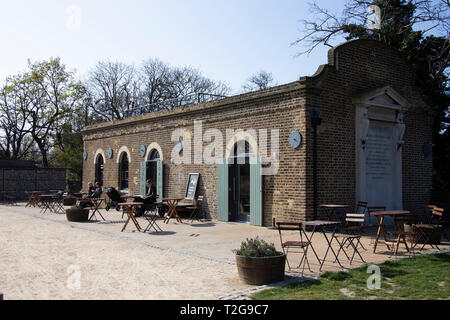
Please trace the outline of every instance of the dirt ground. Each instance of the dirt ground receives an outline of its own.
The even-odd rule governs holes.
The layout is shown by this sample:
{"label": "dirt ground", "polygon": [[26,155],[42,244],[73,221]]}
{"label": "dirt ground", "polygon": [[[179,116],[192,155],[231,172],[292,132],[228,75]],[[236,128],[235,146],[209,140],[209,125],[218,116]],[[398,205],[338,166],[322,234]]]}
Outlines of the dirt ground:
{"label": "dirt ground", "polygon": [[[253,288],[239,280],[232,250],[238,248],[242,240],[257,236],[274,243],[281,250],[277,231],[270,228],[255,227],[244,223],[200,222],[185,221],[181,224],[173,220],[166,224],[158,222],[164,232],[138,233],[134,225],[129,224],[125,231],[121,232],[125,220],[121,212],[101,210],[106,221],[86,223],[67,222],[65,214],[41,213],[39,208],[26,208],[21,204],[17,206],[0,206],[0,290],[4,295],[4,299],[91,299],[130,299],[134,300],[153,299],[169,300],[178,299],[216,299],[229,293]],[[372,253],[372,239],[366,238],[362,241],[368,251],[362,251],[363,259],[369,263],[377,263],[392,258],[384,245],[380,245],[376,255]],[[326,243],[320,234],[315,234],[313,242],[320,258],[325,254]],[[310,251],[308,256],[313,272],[306,271],[305,276],[317,275],[319,266],[314,254]],[[336,271],[341,269],[329,255],[322,271]],[[359,258],[350,266],[345,256],[340,256],[343,266],[347,268],[364,264]],[[144,229],[148,222],[138,217],[139,222]],[[293,270],[289,275],[300,277],[299,270]],[[291,233],[286,238],[296,239],[299,235]],[[293,254],[290,258],[293,266],[297,257]],[[442,248],[449,248],[448,244],[443,244]]]}

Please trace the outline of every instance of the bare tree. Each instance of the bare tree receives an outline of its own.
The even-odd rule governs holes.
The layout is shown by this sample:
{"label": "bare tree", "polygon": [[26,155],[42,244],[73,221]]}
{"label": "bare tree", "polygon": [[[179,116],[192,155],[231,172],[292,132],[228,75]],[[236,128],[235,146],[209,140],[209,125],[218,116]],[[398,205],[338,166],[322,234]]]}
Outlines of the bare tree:
{"label": "bare tree", "polygon": [[[140,107],[144,108],[146,112],[152,112],[164,109],[169,109],[190,103],[203,102],[203,95],[215,95],[224,96],[230,92],[230,87],[219,81],[214,81],[202,76],[198,70],[190,67],[181,68],[172,66],[157,59],[150,58],[142,63],[139,68],[118,62],[99,62],[90,73],[89,78],[85,85],[91,100],[92,115],[100,116],[105,122],[126,117],[133,110]],[[192,99],[192,95],[196,95],[196,99]]]}
{"label": "bare tree", "polygon": [[[144,97],[144,104],[155,104],[153,111],[157,111],[162,108],[171,108],[185,104],[185,99],[189,99],[193,95],[197,95],[197,102],[203,102],[201,95],[206,94],[222,96],[226,95],[231,91],[229,87],[220,81],[215,81],[202,76],[198,70],[191,67],[172,67],[166,63],[160,61],[156,59],[149,59],[143,63],[141,70],[141,74],[140,78],[143,84],[142,93],[141,97]],[[171,99],[170,103],[160,103]]]}
{"label": "bare tree", "polygon": [[256,74],[252,75],[242,87],[245,92],[249,92],[254,91],[263,90],[267,89],[276,85],[273,78],[272,74],[268,72],[265,71],[261,71]]}
{"label": "bare tree", "polygon": [[[142,90],[141,95],[142,103],[145,105],[151,105],[161,101],[167,100],[173,98],[170,94],[168,87],[170,75],[172,71],[170,67],[165,63],[157,59],[148,59],[142,63],[141,70],[140,68],[139,78],[142,85],[141,90]],[[157,111],[156,109],[151,111]]]}
{"label": "bare tree", "polygon": [[92,107],[93,111],[101,116],[108,121],[123,118],[126,111],[139,106],[139,88],[136,77],[134,67],[123,63],[106,61],[107,62],[98,62],[96,66],[91,70],[87,86],[90,94],[93,100]]}
{"label": "bare tree", "polygon": [[[408,36],[413,27],[420,29],[423,35],[433,30],[448,35],[450,31],[450,5],[448,0],[411,0],[407,1],[399,0],[348,0],[341,15],[319,6],[317,2],[310,3],[310,11],[315,20],[301,20],[303,26],[300,37],[294,41],[292,45],[301,45],[304,49],[297,55],[308,54],[321,44],[332,47],[338,43],[334,41],[339,41],[343,38],[350,40],[354,34],[362,38],[374,38],[386,42],[391,39],[395,41],[400,41]],[[377,6],[382,9],[380,13],[380,28],[372,29],[367,28],[367,23],[371,21],[374,14],[373,6]],[[393,33],[398,35],[397,39],[392,38]],[[396,26],[397,30],[392,30],[391,26]],[[402,13],[399,12],[398,7],[402,7]]]}

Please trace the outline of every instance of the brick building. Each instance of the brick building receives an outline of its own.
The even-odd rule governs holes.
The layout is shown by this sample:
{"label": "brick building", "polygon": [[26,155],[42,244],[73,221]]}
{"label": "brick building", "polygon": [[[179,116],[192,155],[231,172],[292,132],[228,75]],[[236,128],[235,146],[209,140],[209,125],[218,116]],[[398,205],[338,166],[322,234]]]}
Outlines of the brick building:
{"label": "brick building", "polygon": [[[432,184],[432,159],[429,148],[432,138],[432,119],[417,87],[412,69],[396,51],[378,42],[365,40],[358,40],[345,43],[330,50],[328,56],[328,64],[321,66],[313,76],[302,78],[298,81],[261,91],[239,95],[219,100],[166,110],[125,119],[86,127],[83,132],[85,155],[82,186],[86,188],[88,181],[102,180],[103,185],[131,191],[135,194],[142,193],[145,179],[150,177],[156,182],[159,195],[163,197],[184,196],[189,173],[200,173],[197,194],[203,194],[205,212],[212,218],[224,221],[247,220],[254,225],[271,225],[273,219],[295,221],[313,219],[315,212],[314,194],[318,204],[329,203],[347,204],[353,209],[358,201],[368,201],[369,206],[385,206],[390,209],[422,210],[424,204],[428,203]],[[310,110],[319,112],[321,120],[315,140]],[[214,163],[206,159],[204,155],[214,155]],[[245,141],[244,147],[236,147],[236,141]],[[319,218],[325,213],[319,206],[317,213]],[[187,163],[177,164],[179,158],[185,159]],[[314,139],[317,153],[314,158]],[[316,175],[317,189],[313,188]]]}

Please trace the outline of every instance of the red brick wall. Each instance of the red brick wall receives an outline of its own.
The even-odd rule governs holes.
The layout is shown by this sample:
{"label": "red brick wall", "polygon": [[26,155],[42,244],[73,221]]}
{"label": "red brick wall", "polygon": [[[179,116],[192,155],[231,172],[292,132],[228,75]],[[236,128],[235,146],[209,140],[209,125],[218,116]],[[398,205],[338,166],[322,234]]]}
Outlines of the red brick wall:
{"label": "red brick wall", "polygon": [[[420,210],[429,200],[432,166],[431,157],[424,157],[422,150],[424,142],[431,141],[431,120],[425,111],[426,107],[420,96],[420,91],[415,87],[413,74],[407,63],[394,51],[376,42],[370,41],[354,41],[332,49],[329,53],[329,64],[312,77],[303,78],[299,81],[266,90],[233,97],[218,101],[150,114],[114,122],[87,127],[84,132],[84,145],[89,157],[84,163],[83,184],[85,189],[88,181],[94,180],[94,154],[99,147],[106,153],[109,147],[114,150],[113,159],[105,159],[104,186],[118,186],[118,175],[117,152],[121,146],[127,146],[132,154],[129,172],[130,189],[139,194],[139,163],[145,159],[139,154],[140,146],[156,142],[161,146],[164,159],[164,196],[183,196],[189,172],[200,172],[199,192],[205,196],[206,209],[213,218],[217,218],[217,167],[213,165],[175,165],[170,162],[172,148],[171,135],[176,128],[185,128],[193,133],[194,120],[203,120],[203,129],[218,128],[225,135],[226,129],[267,129],[269,133],[269,155],[270,151],[270,129],[280,129],[280,167],[277,176],[264,176],[263,197],[264,225],[272,225],[272,219],[294,221],[312,219],[313,211],[312,131],[307,109],[320,109],[323,125],[319,127],[318,143],[318,163],[319,203],[341,203],[353,205],[359,199],[355,199],[355,107],[352,102],[352,97],[359,92],[389,85],[411,103],[411,108],[405,115],[406,131],[403,149],[403,200],[405,209]],[[295,151],[288,144],[288,136],[294,128],[302,133],[305,142]]]}
{"label": "red brick wall", "polygon": [[[421,212],[425,204],[429,202],[430,191],[432,186],[432,156],[426,157],[423,152],[423,143],[432,141],[432,125],[431,118],[426,112],[427,107],[420,95],[420,91],[415,85],[414,73],[406,61],[395,51],[378,42],[358,40],[346,43],[330,50],[328,66],[319,74],[305,80],[313,87],[307,95],[306,107],[320,110],[323,121],[318,137],[319,187],[319,203],[332,203],[355,204],[356,181],[355,164],[355,107],[352,102],[352,97],[359,93],[389,85],[410,103],[410,109],[405,114],[404,121],[406,125],[402,157],[403,175],[403,203],[405,209]],[[312,143],[308,147],[308,173],[307,177],[308,193],[308,215],[312,213]],[[308,121],[308,132],[313,132],[309,121]]]}

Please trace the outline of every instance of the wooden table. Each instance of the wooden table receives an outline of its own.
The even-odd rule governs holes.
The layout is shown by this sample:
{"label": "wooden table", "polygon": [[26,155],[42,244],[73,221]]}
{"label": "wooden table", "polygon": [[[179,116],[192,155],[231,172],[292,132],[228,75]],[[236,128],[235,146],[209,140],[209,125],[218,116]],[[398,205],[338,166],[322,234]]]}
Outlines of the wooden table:
{"label": "wooden table", "polygon": [[181,223],[182,223],[182,221],[176,210],[176,207],[179,206],[179,202],[185,199],[183,198],[163,198],[162,201],[165,202],[166,202],[169,207],[168,213],[166,214],[165,218],[164,223],[168,224],[171,218],[176,218],[177,221]]}
{"label": "wooden table", "polygon": [[328,211],[328,220],[331,221],[331,218],[335,215],[336,209],[344,209],[349,207],[348,205],[332,204],[324,204],[320,205],[320,207],[325,208],[332,209]]}
{"label": "wooden table", "polygon": [[383,235],[384,241],[389,251],[390,249],[383,227],[383,222],[385,217],[394,217],[392,218],[408,215],[410,214],[410,211],[402,210],[385,210],[383,211],[379,211],[371,212],[370,214],[376,217],[378,228],[376,239],[374,245],[373,253],[375,253],[377,245],[380,235],[381,234]]}
{"label": "wooden table", "polygon": [[118,203],[118,206],[123,206],[126,213],[127,213],[128,217],[128,218],[124,226],[121,231],[122,232],[124,231],[129,221],[132,220],[136,227],[139,232],[142,230],[137,220],[134,215],[137,210],[138,210],[139,206],[143,205],[145,203],[139,202],[126,202],[124,203]]}
{"label": "wooden table", "polygon": [[26,196],[27,194],[28,200],[28,201],[25,207],[33,206],[34,207],[36,206],[36,202],[38,198],[36,193],[25,191]]}

